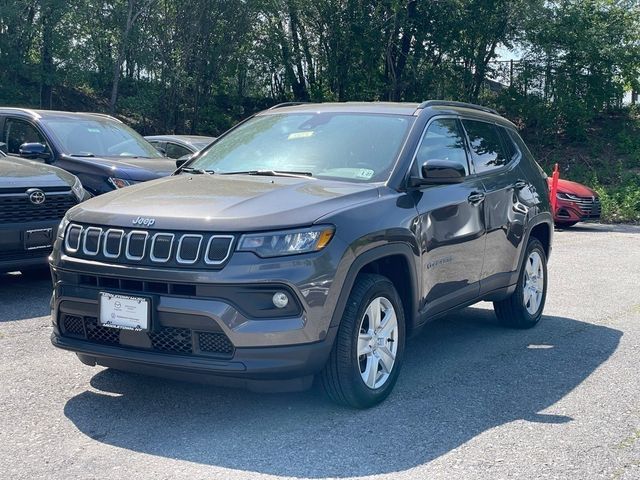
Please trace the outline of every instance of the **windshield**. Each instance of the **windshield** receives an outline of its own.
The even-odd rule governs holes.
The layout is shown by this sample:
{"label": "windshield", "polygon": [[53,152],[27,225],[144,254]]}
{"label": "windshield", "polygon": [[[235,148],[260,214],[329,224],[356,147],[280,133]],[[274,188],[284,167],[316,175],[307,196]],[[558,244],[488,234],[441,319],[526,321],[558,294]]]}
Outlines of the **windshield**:
{"label": "windshield", "polygon": [[325,177],[358,182],[385,181],[389,175],[414,117],[398,115],[346,113],[297,113],[293,114],[273,114],[255,117],[221,138],[199,158],[188,166],[197,169],[213,171],[217,174],[258,171],[295,172],[310,174],[315,177]]}
{"label": "windshield", "polygon": [[58,141],[64,153],[76,156],[98,156],[109,157],[120,156],[125,157],[164,158],[161,154],[150,144],[131,128],[119,122],[106,118],[43,118],[41,121]]}

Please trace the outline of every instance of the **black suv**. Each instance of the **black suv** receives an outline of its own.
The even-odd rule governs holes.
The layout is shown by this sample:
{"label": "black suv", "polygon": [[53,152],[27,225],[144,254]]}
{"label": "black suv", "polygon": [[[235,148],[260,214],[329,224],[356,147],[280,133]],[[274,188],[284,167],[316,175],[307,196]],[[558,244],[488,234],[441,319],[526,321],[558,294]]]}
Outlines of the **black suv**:
{"label": "black suv", "polygon": [[47,266],[47,258],[51,251],[59,224],[67,210],[88,197],[79,180],[71,174],[60,169],[25,159],[9,157],[0,152],[0,272],[16,270],[26,271],[35,269],[40,270]]}
{"label": "black suv", "polygon": [[175,161],[166,158],[136,132],[115,118],[106,115],[93,113],[80,113],[12,108],[0,108],[0,150],[7,154],[39,161],[59,167],[76,175],[90,194],[96,195],[170,174],[176,169]]}
{"label": "black suv", "polygon": [[541,319],[547,288],[546,262],[551,249],[552,225],[546,179],[512,124],[487,108],[454,102],[428,101],[422,104],[364,103],[285,105],[257,114],[233,128],[170,177],[91,199],[68,212],[51,260],[54,283],[52,342],[55,346],[76,352],[83,363],[183,378],[201,378],[253,388],[304,388],[318,375],[330,398],[358,408],[374,405],[388,395],[399,374],[407,336],[432,319],[481,300],[493,301],[498,318],[506,325],[525,329]]}

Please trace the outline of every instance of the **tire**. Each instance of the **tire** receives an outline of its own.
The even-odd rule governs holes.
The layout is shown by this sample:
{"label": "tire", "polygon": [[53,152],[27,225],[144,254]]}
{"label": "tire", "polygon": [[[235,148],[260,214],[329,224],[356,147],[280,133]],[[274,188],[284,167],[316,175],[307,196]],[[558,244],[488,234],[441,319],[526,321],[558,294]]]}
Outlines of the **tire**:
{"label": "tire", "polygon": [[[395,384],[402,364],[405,340],[405,323],[402,302],[393,284],[384,276],[372,274],[360,274],[356,279],[348,300],[329,359],[320,375],[320,383],[330,399],[339,404],[360,409],[369,408],[381,402],[389,395]],[[376,310],[381,313],[377,331],[375,327],[375,319],[369,318]],[[391,331],[395,317],[395,329]],[[379,333],[371,335],[374,330]],[[390,372],[387,366],[391,363]]]}
{"label": "tire", "polygon": [[[540,321],[546,300],[548,280],[546,254],[543,246],[537,238],[530,238],[525,251],[525,259],[522,265],[515,291],[505,300],[494,302],[494,309],[497,317],[501,324],[508,327],[524,329],[533,327]],[[542,285],[540,285],[539,274],[542,273]],[[536,258],[540,263],[540,267],[536,268]],[[527,284],[531,290],[527,292]]]}
{"label": "tire", "polygon": [[42,279],[51,278],[51,273],[50,268],[48,264],[44,263],[43,265],[37,265],[20,269],[20,271],[23,277],[31,279]]}
{"label": "tire", "polygon": [[563,229],[572,227],[578,223],[577,221],[572,221],[574,222],[555,222],[555,227]]}

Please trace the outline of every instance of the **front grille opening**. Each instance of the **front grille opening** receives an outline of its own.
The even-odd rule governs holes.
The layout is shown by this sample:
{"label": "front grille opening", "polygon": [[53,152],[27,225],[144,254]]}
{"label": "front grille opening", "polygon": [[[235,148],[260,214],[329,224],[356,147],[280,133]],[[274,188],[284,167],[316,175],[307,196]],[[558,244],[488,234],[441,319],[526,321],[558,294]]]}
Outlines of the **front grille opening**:
{"label": "front grille opening", "polygon": [[86,275],[79,275],[79,283],[83,285],[92,286],[97,286],[98,284],[98,277],[94,276]]}
{"label": "front grille opening", "polygon": [[163,327],[159,332],[151,332],[149,335],[154,349],[159,351],[179,353],[188,354],[192,353],[192,340],[191,329],[183,328]]}
{"label": "front grille opening", "polygon": [[229,252],[230,247],[232,239],[227,237],[212,237],[212,239],[210,240],[205,259],[209,263],[213,263],[222,262],[226,259]]}
{"label": "front grille opening", "polygon": [[121,286],[121,289],[125,290],[138,291],[143,291],[143,282],[141,281],[136,280],[122,279],[120,282]]}
{"label": "front grille opening", "polygon": [[213,353],[231,357],[233,353],[233,346],[227,336],[223,333],[198,332],[198,342],[200,351],[208,353]]}
{"label": "front grille opening", "polygon": [[[61,332],[63,336],[81,339],[94,343],[131,349],[183,355],[201,354],[208,356],[217,356],[221,358],[232,358],[234,351],[234,346],[225,334],[221,332],[195,332],[188,328],[166,327],[160,327],[157,331],[143,332],[127,332],[131,335],[141,335],[148,339],[150,347],[134,347],[130,345],[120,345],[120,330],[103,326],[99,324],[96,317],[85,317],[68,314],[61,314]],[[194,338],[197,338],[198,348],[194,348]]]}
{"label": "front grille opening", "polygon": [[86,335],[87,339],[96,343],[107,344],[112,345],[119,344],[119,335],[120,331],[118,329],[110,328],[99,325],[96,317],[86,317],[85,320]]}
{"label": "front grille opening", "polygon": [[146,288],[143,290],[151,293],[166,294],[170,293],[169,292],[169,285],[164,283],[156,282],[146,282]]}
{"label": "front grille opening", "polygon": [[70,315],[66,315],[63,320],[62,327],[63,332],[68,336],[81,337],[85,337],[84,326],[84,321],[82,317]]}
{"label": "front grille opening", "polygon": [[187,284],[169,284],[169,293],[177,295],[190,296],[196,296],[196,286]]}
{"label": "front grille opening", "polygon": [[98,284],[98,286],[105,288],[109,288],[118,289],[120,285],[120,281],[116,278],[106,277],[99,277]]}

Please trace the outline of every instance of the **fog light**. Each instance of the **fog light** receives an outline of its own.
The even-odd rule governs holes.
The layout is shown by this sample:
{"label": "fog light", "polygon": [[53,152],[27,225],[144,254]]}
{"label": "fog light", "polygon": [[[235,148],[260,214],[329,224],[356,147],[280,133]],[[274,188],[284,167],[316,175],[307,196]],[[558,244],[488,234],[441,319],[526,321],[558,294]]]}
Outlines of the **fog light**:
{"label": "fog light", "polygon": [[282,292],[277,292],[273,295],[272,299],[274,306],[281,309],[286,307],[289,303],[289,299],[286,293]]}

